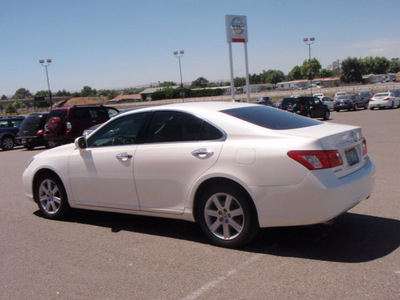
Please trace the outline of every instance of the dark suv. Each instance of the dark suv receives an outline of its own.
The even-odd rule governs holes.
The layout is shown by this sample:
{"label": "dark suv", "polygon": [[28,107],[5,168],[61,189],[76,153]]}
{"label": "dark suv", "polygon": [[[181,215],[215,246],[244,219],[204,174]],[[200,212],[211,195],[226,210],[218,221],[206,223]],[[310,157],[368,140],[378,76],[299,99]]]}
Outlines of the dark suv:
{"label": "dark suv", "polygon": [[45,126],[44,139],[46,141],[52,141],[58,144],[63,144],[73,142],[75,138],[81,136],[84,130],[94,125],[106,122],[108,120],[119,112],[118,110],[112,107],[106,107],[101,105],[83,106],[75,106],[53,108],[47,118],[47,122]]}
{"label": "dark suv", "polygon": [[20,127],[18,135],[16,139],[22,145],[27,149],[31,150],[38,146],[46,146],[46,148],[50,148],[54,146],[54,142],[50,141],[45,141],[43,137],[44,132],[44,128],[48,114],[49,113],[32,113],[24,119]]}
{"label": "dark suv", "polygon": [[1,148],[4,150],[9,150],[13,149],[14,145],[15,145],[16,141],[15,139],[18,133],[19,129],[20,126],[24,119],[24,117],[22,116],[18,116],[14,117],[10,117],[0,118],[0,134]]}
{"label": "dark suv", "polygon": [[323,118],[324,120],[328,120],[330,116],[330,112],[328,106],[324,104],[318,97],[304,96],[300,96],[298,97],[288,98],[284,98],[281,104],[282,108],[290,112],[305,116],[312,118]]}

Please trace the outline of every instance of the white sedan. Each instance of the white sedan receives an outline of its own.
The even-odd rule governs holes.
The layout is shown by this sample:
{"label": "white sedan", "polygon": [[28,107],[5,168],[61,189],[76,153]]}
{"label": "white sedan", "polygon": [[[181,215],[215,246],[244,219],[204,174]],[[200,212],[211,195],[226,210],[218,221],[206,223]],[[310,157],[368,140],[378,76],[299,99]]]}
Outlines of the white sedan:
{"label": "white sedan", "polygon": [[396,97],[394,93],[390,92],[386,92],[384,93],[380,93],[376,94],[370,99],[369,103],[369,107],[372,111],[376,108],[395,108],[400,107],[400,98]]}
{"label": "white sedan", "polygon": [[260,227],[289,226],[312,224],[326,222],[349,210],[363,200],[369,198],[374,188],[375,167],[368,156],[366,141],[359,127],[325,123],[269,107],[244,103],[211,102],[207,103],[189,103],[143,108],[120,114],[107,122],[86,137],[79,137],[72,143],[43,152],[33,157],[23,175],[23,182],[26,195],[37,203],[42,214],[49,219],[62,219],[77,208],[174,218],[198,222],[209,240],[216,245],[227,247],[237,247],[248,243],[256,234]]}

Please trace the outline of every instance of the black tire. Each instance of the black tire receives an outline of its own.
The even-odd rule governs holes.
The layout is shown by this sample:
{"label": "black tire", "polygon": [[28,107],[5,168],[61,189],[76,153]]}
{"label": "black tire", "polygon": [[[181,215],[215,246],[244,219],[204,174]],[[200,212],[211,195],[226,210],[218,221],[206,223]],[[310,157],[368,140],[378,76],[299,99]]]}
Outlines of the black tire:
{"label": "black tire", "polygon": [[325,120],[329,120],[330,116],[330,114],[329,110],[327,110],[324,115],[323,119]]}
{"label": "black tire", "polygon": [[49,141],[45,141],[45,147],[48,149],[58,146],[58,143],[54,142],[55,141],[47,140]]}
{"label": "black tire", "polygon": [[376,108],[374,107],[370,107],[370,110],[374,110]]}
{"label": "black tire", "polygon": [[335,109],[335,112],[340,112],[340,109]]}
{"label": "black tire", "polygon": [[35,181],[34,186],[34,198],[37,203],[42,214],[45,218],[58,220],[63,219],[66,217],[70,210],[70,207],[68,203],[68,199],[66,194],[65,189],[60,179],[55,175],[51,173],[45,173],[40,175]]}
{"label": "black tire", "polygon": [[6,136],[2,138],[1,143],[1,147],[4,151],[8,150],[12,150],[14,146],[14,139],[10,136]]}
{"label": "black tire", "polygon": [[209,240],[214,244],[221,247],[234,248],[242,246],[251,241],[255,236],[259,229],[257,214],[251,200],[247,194],[235,185],[228,184],[226,185],[213,185],[207,188],[199,200],[199,205],[198,220],[203,231]]}
{"label": "black tire", "polygon": [[32,150],[36,147],[32,144],[30,143],[26,145],[26,147],[28,150]]}

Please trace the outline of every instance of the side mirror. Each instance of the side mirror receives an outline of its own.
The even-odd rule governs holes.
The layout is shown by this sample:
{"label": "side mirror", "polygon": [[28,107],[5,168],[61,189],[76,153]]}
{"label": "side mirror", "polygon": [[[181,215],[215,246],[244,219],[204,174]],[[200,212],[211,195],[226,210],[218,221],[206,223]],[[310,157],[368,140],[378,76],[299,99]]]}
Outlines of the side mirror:
{"label": "side mirror", "polygon": [[81,149],[86,149],[87,147],[87,142],[85,137],[83,136],[76,138],[74,142],[76,147],[76,148]]}

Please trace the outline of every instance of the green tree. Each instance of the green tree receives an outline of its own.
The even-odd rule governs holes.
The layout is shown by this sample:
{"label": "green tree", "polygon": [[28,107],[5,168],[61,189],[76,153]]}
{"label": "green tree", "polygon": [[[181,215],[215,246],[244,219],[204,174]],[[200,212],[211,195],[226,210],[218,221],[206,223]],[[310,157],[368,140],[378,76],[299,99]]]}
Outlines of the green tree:
{"label": "green tree", "polygon": [[345,82],[346,83],[350,83],[354,82],[358,83],[362,81],[362,68],[363,68],[361,60],[357,58],[353,58],[349,57],[342,61],[341,71],[341,75],[340,77],[341,81]]}
{"label": "green tree", "polygon": [[17,110],[23,107],[24,105],[20,99],[17,99],[13,104],[16,109]]}
{"label": "green tree", "polygon": [[400,72],[400,59],[398,58],[392,58],[390,62],[389,71],[391,73],[396,73]]}
{"label": "green tree", "polygon": [[60,97],[67,96],[71,96],[71,93],[66,91],[64,88],[62,91],[60,89],[55,95],[55,96]]}
{"label": "green tree", "polygon": [[115,98],[118,94],[118,92],[114,90],[101,89],[103,90],[98,90],[97,92],[97,96],[100,97],[102,96],[107,97],[108,100]]}
{"label": "green tree", "polygon": [[246,84],[246,79],[243,77],[235,77],[234,80],[234,86],[237,87],[245,86]]}
{"label": "green tree", "polygon": [[252,74],[254,75],[250,75],[249,78],[250,84],[258,84],[262,83],[261,74]]}
{"label": "green tree", "polygon": [[17,99],[23,99],[31,97],[33,95],[29,92],[30,91],[24,88],[21,88],[17,90],[12,98]]}
{"label": "green tree", "polygon": [[158,82],[159,86],[162,87],[169,87],[178,85],[175,83],[177,82],[169,81],[164,81],[162,82]]}
{"label": "green tree", "polygon": [[325,69],[325,68],[321,70],[320,73],[320,77],[324,78],[329,77],[333,77],[334,75],[333,71],[331,70]]}
{"label": "green tree", "polygon": [[[315,58],[314,58],[310,60],[312,61],[306,60],[304,61],[301,67],[302,78],[305,79],[311,79],[316,78],[320,76],[321,65],[319,61]],[[311,74],[310,72],[311,70]]]}
{"label": "green tree", "polygon": [[387,74],[390,66],[390,61],[385,57],[375,57],[374,72],[374,74]]}
{"label": "green tree", "polygon": [[5,113],[8,114],[13,114],[17,112],[17,110],[15,106],[14,107],[13,103],[10,103],[6,105],[5,108]]}
{"label": "green tree", "polygon": [[97,93],[96,89],[92,89],[92,88],[88,86],[84,86],[82,90],[81,91],[81,97],[93,97],[97,95]]}
{"label": "green tree", "polygon": [[191,83],[191,87],[196,88],[203,88],[208,87],[206,86],[210,83],[209,82],[207,79],[203,77],[200,77],[198,78]]}
{"label": "green tree", "polygon": [[298,80],[303,78],[302,75],[302,70],[300,66],[296,65],[296,66],[292,68],[292,70],[288,73],[287,80],[291,81],[292,80]]}
{"label": "green tree", "polygon": [[49,91],[42,90],[37,92],[36,92],[35,96],[43,96],[48,97],[49,95]]}
{"label": "green tree", "polygon": [[267,83],[276,84],[285,80],[285,76],[283,72],[279,70],[274,70],[270,69],[267,71],[264,70],[262,74],[261,75],[261,80],[263,83]]}
{"label": "green tree", "polygon": [[371,56],[369,56],[361,59],[362,67],[362,74],[365,75],[369,74],[373,74],[375,70],[375,59]]}
{"label": "green tree", "polygon": [[3,97],[2,95],[1,100],[6,100],[9,98],[7,96],[3,94]]}

